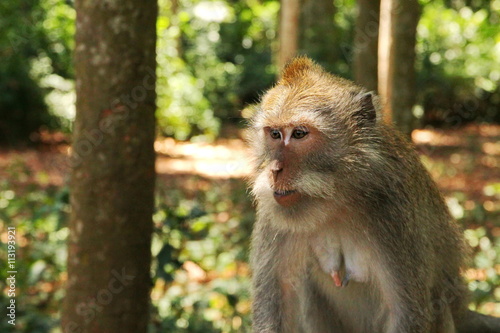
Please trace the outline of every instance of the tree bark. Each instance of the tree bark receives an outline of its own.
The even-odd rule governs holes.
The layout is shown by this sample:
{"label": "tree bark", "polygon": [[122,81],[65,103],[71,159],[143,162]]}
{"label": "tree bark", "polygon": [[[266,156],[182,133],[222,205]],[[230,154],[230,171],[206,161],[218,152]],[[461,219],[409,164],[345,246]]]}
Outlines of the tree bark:
{"label": "tree bark", "polygon": [[395,123],[397,127],[406,133],[410,133],[413,127],[413,119],[412,110],[415,102],[416,88],[415,59],[416,30],[420,15],[420,8],[418,0],[382,0],[381,5],[379,47],[379,89],[384,105],[384,117],[386,121]]}
{"label": "tree bark", "polygon": [[300,13],[300,0],[281,0],[280,18],[279,41],[280,44],[278,56],[278,67],[280,70],[297,54],[298,44],[298,35],[299,31],[298,28]]}
{"label": "tree bark", "polygon": [[384,119],[389,122],[392,122],[392,112],[389,110],[390,94],[393,91],[389,89],[389,75],[391,56],[391,50],[393,42],[391,32],[391,8],[393,4],[393,0],[381,0],[380,9],[379,36],[378,59],[378,90],[384,106]]}
{"label": "tree bark", "polygon": [[157,2],[150,0],[124,0],[119,2],[94,0],[77,0],[75,6],[77,11],[75,56],[77,107],[72,150],[71,200],[70,234],[68,244],[68,278],[62,318],[62,332],[142,333],[147,331],[149,306],[152,217],[154,204],[155,158],[154,146],[155,132],[155,55]]}
{"label": "tree bark", "polygon": [[300,11],[300,37],[299,48],[302,53],[306,54],[328,69],[334,65],[340,57],[340,52],[338,32],[334,23],[334,17],[336,10],[333,0],[302,0]]}
{"label": "tree bark", "polygon": [[358,14],[356,20],[354,47],[353,54],[354,58],[353,63],[354,77],[356,82],[361,85],[372,91],[378,91],[378,48],[379,28],[380,6],[380,0],[358,0]]}

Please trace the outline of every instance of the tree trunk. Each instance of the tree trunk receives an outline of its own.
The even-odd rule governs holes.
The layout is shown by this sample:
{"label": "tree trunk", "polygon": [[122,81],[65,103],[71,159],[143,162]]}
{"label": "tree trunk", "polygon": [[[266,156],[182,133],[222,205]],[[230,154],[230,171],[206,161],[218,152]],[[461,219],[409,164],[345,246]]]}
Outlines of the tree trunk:
{"label": "tree trunk", "polygon": [[155,158],[154,145],[155,133],[155,55],[157,2],[149,0],[125,0],[118,2],[91,0],[77,0],[75,6],[77,11],[75,56],[77,107],[72,150],[71,204],[70,233],[68,244],[68,278],[62,318],[62,332],[143,333],[147,331],[149,306],[152,217],[154,204]]}
{"label": "tree trunk", "polygon": [[389,108],[391,88],[389,90],[389,74],[392,43],[391,28],[391,8],[393,0],[381,0],[380,9],[379,36],[378,59],[378,90],[384,106],[384,119],[389,122],[392,122],[392,114]]}
{"label": "tree trunk", "polygon": [[334,17],[336,10],[333,0],[302,0],[300,11],[300,48],[301,52],[311,57],[327,69],[333,69],[333,66],[340,57],[340,50],[339,45],[338,32],[334,23]]}
{"label": "tree trunk", "polygon": [[281,0],[280,19],[280,27],[279,32],[280,44],[278,58],[278,67],[280,70],[297,54],[298,42],[298,28],[300,9],[300,0]]}
{"label": "tree trunk", "polygon": [[415,102],[416,88],[415,59],[416,30],[420,14],[420,7],[417,0],[381,0],[379,51],[379,91],[385,104],[385,121],[394,122],[404,133],[410,133],[413,127],[413,119],[412,110]]}
{"label": "tree trunk", "polygon": [[361,85],[372,91],[378,91],[378,48],[379,28],[380,6],[380,0],[358,0],[358,14],[356,20],[354,47],[353,53],[354,59],[353,63],[354,77],[356,82]]}

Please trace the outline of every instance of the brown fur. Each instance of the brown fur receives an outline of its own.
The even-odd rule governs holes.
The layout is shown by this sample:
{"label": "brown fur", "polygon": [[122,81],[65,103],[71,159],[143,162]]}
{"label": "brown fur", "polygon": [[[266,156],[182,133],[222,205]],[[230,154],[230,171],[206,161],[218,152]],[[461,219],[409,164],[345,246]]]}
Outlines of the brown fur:
{"label": "brown fur", "polygon": [[[259,109],[255,115],[248,136],[254,157],[254,175],[250,181],[257,205],[257,219],[252,237],[251,264],[253,271],[253,332],[306,332],[317,333],[340,332],[381,332],[400,333],[455,332],[455,326],[465,309],[465,288],[460,275],[466,253],[462,234],[449,212],[435,184],[421,163],[412,145],[394,128],[382,122],[377,97],[347,80],[329,74],[306,58],[298,58],[286,67],[278,84],[264,95]],[[289,146],[269,137],[270,129],[279,129],[283,134],[303,125],[310,133],[303,139],[290,139]],[[332,267],[338,268],[339,250],[345,270],[351,272],[351,282],[344,288],[335,287],[328,270]],[[274,191],[297,190],[301,200],[288,207],[277,204]],[[329,244],[334,244],[333,250],[323,249]],[[282,165],[278,173],[270,170]]]}

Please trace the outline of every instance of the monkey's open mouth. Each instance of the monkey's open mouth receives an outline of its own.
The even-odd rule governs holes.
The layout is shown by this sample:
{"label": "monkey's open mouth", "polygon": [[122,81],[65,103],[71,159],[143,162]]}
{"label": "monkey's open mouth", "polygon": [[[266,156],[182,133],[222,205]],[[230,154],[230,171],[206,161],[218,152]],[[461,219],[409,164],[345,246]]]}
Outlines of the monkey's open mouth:
{"label": "monkey's open mouth", "polygon": [[286,207],[291,206],[298,202],[301,196],[300,193],[295,190],[278,190],[274,192],[274,198],[279,205]]}
{"label": "monkey's open mouth", "polygon": [[296,193],[296,191],[294,190],[279,190],[274,192],[274,196],[281,197],[290,195],[294,193]]}

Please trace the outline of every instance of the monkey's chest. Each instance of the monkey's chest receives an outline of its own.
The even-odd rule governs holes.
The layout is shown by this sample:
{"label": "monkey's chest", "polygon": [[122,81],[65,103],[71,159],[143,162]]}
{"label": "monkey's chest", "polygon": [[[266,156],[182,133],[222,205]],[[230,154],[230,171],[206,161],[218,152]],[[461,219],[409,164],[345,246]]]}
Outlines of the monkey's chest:
{"label": "monkey's chest", "polygon": [[[337,237],[338,233],[326,233],[310,238],[289,240],[283,245],[279,254],[281,289],[284,298],[295,301],[300,300],[300,311],[304,311],[301,316],[308,317],[313,313],[312,309],[321,309],[330,315],[338,312],[338,318],[343,318],[342,323],[343,330],[338,332],[375,332],[380,330],[377,324],[376,316],[384,313],[388,310],[381,307],[380,296],[371,283],[370,274],[374,274],[372,265],[376,265],[375,260],[367,252],[362,244],[351,241],[347,238]],[[348,284],[342,280],[348,274]],[[355,320],[351,320],[353,312],[357,314]],[[340,280],[336,282],[334,277],[338,274]],[[314,295],[323,295],[320,297],[311,297]]]}
{"label": "monkey's chest", "polygon": [[364,247],[360,244],[352,241],[348,238],[341,237],[338,233],[326,233],[316,235],[310,239],[311,257],[308,264],[313,265],[318,264],[322,272],[333,278],[340,274],[350,281],[365,282],[369,281],[370,268],[372,264],[368,251],[363,251]]}

